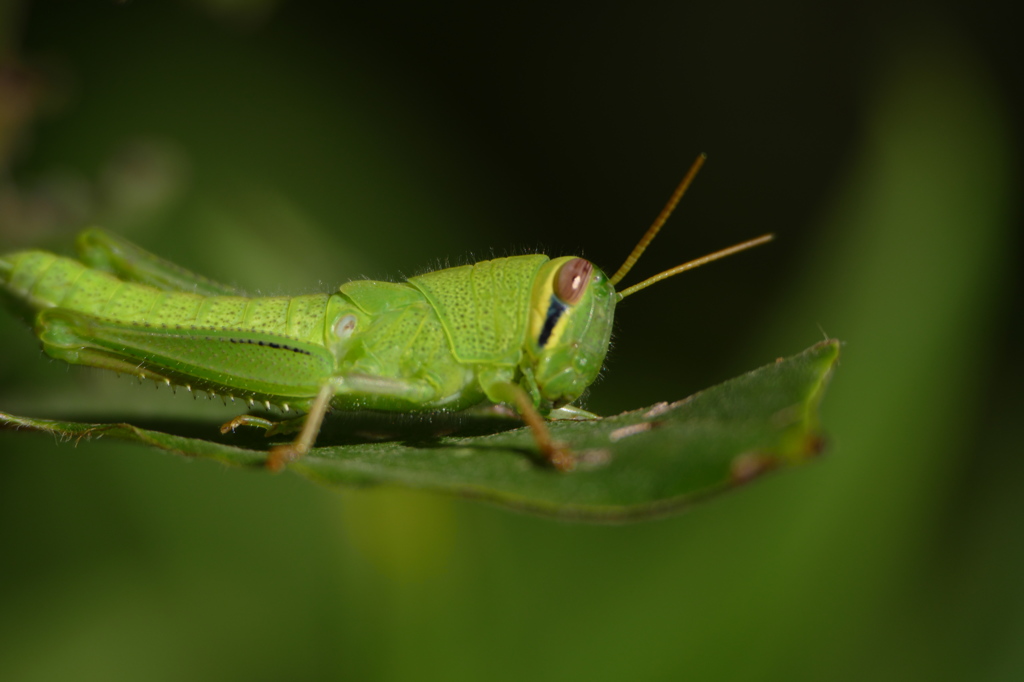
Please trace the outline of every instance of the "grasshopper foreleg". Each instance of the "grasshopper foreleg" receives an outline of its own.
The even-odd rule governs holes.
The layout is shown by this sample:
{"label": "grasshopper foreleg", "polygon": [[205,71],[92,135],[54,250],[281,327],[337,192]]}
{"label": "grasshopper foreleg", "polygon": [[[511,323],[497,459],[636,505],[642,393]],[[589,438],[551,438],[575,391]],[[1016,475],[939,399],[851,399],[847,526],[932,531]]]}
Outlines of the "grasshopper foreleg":
{"label": "grasshopper foreleg", "polygon": [[552,439],[544,417],[539,413],[530,396],[522,387],[514,383],[507,382],[492,384],[490,388],[493,395],[500,398],[504,402],[514,404],[522,420],[530,429],[537,445],[543,457],[556,469],[563,472],[572,471],[576,465],[576,457],[565,445]]}

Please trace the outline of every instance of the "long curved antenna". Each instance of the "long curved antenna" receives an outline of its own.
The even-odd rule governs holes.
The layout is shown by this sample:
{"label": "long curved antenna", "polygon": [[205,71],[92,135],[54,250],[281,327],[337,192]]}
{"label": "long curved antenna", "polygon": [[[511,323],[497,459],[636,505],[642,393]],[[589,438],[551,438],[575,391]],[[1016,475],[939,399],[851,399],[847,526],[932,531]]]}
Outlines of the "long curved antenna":
{"label": "long curved antenna", "polygon": [[683,272],[753,247],[766,243],[774,238],[774,234],[767,234],[757,238],[743,242],[685,263],[653,276],[618,293],[619,300],[633,294],[658,282]]}
{"label": "long curved antenna", "polygon": [[681,198],[686,191],[707,158],[706,154],[701,153],[694,162],[688,172],[674,192],[665,206],[654,222],[629,255],[623,264],[610,279],[610,283],[614,286],[625,277],[654,238],[672,213]]}

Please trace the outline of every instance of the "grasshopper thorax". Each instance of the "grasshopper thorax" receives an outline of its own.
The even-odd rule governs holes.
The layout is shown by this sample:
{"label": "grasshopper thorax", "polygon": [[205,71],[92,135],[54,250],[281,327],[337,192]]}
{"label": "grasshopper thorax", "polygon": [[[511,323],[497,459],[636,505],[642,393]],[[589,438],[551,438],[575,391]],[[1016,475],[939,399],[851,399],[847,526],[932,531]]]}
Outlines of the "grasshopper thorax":
{"label": "grasshopper thorax", "polygon": [[570,403],[578,398],[598,376],[609,346],[614,310],[618,296],[606,275],[588,261],[574,257],[561,257],[545,263],[538,273],[531,296],[527,348],[535,379],[544,403],[556,407]]}

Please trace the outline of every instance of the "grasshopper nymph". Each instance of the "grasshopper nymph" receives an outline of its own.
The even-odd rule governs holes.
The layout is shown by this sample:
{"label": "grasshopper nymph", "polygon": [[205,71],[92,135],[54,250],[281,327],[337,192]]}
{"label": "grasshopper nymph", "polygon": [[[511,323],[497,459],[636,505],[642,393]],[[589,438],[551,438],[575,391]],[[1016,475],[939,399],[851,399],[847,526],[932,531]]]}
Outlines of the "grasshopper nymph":
{"label": "grasshopper nymph", "polygon": [[[305,411],[296,441],[270,449],[266,466],[275,470],[310,451],[327,410],[459,411],[481,404],[511,405],[531,429],[541,454],[558,470],[572,470],[574,454],[550,438],[544,418],[593,416],[571,405],[599,375],[608,348],[615,305],[625,297],[673,275],[770,240],[769,234],[685,263],[619,292],[615,289],[667,219],[704,161],[699,157],[647,233],[612,278],[583,258],[530,255],[499,258],[411,277],[401,283],[366,280],[348,281],[335,293],[255,298],[194,274],[98,229],[85,230],[77,238],[78,260],[37,250],[0,255],[0,288],[27,316],[46,353],[54,358],[249,401]],[[221,427],[224,432],[242,425],[276,428],[272,421],[244,414]]]}

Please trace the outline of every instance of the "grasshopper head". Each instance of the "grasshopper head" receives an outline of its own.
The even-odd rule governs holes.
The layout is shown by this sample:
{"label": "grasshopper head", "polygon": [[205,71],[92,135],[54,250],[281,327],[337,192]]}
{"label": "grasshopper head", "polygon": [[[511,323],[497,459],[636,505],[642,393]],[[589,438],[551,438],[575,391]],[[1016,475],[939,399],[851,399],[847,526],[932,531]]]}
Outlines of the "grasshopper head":
{"label": "grasshopper head", "polygon": [[558,407],[574,401],[598,376],[608,348],[615,305],[624,298],[672,276],[771,240],[773,235],[764,235],[674,267],[618,292],[614,288],[628,273],[662,227],[706,159],[702,153],[696,160],[671,197],[668,203],[616,273],[610,278],[583,258],[565,257],[549,261],[539,271],[530,302],[529,336],[526,345],[542,400],[542,408]]}
{"label": "grasshopper head", "polygon": [[549,261],[539,271],[531,299],[527,347],[534,369],[534,375],[544,403],[556,407],[570,403],[579,397],[598,376],[609,346],[614,310],[618,295],[603,272],[582,258],[564,257]]}

